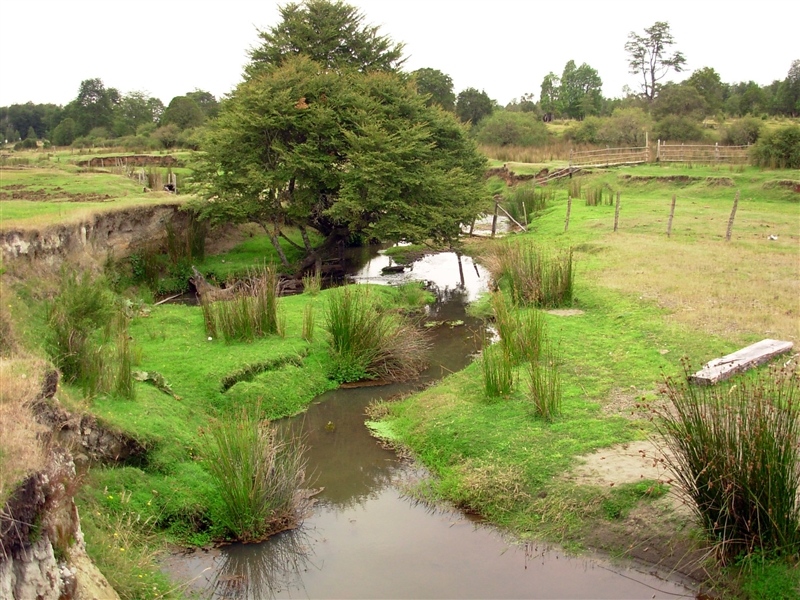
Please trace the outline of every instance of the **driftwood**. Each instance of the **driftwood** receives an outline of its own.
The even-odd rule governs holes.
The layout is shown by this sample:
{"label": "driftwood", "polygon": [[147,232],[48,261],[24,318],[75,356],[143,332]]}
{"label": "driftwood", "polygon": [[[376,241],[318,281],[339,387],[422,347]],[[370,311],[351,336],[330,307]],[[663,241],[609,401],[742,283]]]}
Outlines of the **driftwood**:
{"label": "driftwood", "polygon": [[728,355],[710,361],[699,371],[688,378],[691,382],[703,385],[710,385],[729,378],[734,375],[769,361],[774,357],[789,352],[793,347],[793,342],[765,339]]}

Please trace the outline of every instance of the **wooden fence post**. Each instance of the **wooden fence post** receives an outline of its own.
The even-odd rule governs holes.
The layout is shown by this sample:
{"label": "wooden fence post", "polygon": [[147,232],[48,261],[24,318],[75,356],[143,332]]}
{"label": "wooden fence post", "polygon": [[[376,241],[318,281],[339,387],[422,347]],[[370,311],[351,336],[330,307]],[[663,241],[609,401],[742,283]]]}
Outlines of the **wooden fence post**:
{"label": "wooden fence post", "polygon": [[620,208],[620,202],[621,192],[617,191],[616,194],[616,205],[615,209],[614,228],[614,232],[616,232],[618,228],[618,224]]}
{"label": "wooden fence post", "polygon": [[676,196],[677,195],[673,194],[670,212],[667,229],[667,236],[670,237],[671,233],[673,219],[675,210],[676,202]]}
{"label": "wooden fence post", "polygon": [[567,232],[569,224],[571,208],[572,203],[572,199],[571,195],[568,195],[567,211],[566,214],[565,227],[564,231]]}
{"label": "wooden fence post", "polygon": [[499,204],[497,200],[495,200],[495,206],[493,216],[491,233],[491,237],[494,238],[495,236],[498,217],[498,210]]}
{"label": "wooden fence post", "polygon": [[741,191],[737,190],[734,201],[728,224],[726,235],[726,241],[730,241],[735,217],[737,209]]}

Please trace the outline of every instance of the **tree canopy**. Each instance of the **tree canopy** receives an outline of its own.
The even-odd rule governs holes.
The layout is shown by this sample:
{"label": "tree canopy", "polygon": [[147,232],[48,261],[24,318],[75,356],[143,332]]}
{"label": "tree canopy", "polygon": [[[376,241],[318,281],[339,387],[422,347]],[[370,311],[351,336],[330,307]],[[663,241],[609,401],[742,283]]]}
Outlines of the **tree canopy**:
{"label": "tree canopy", "polygon": [[686,63],[684,56],[679,50],[667,55],[669,47],[675,44],[668,22],[659,21],[644,30],[644,35],[640,35],[634,32],[630,32],[625,47],[626,52],[630,55],[629,64],[630,74],[640,75],[642,79],[641,84],[643,95],[651,103],[657,95],[659,83],[671,69],[677,72],[683,71]]}
{"label": "tree canopy", "polygon": [[412,74],[420,94],[429,96],[427,103],[430,104],[436,103],[444,109],[453,112],[455,109],[455,103],[456,97],[453,90],[453,82],[451,77],[436,69],[428,68],[416,69]]}
{"label": "tree canopy", "polygon": [[485,117],[491,114],[495,108],[495,102],[487,95],[485,91],[479,91],[475,88],[467,88],[459,93],[456,102],[456,113],[463,123],[472,123],[472,125],[476,125]]}
{"label": "tree canopy", "polygon": [[457,238],[461,223],[470,221],[481,208],[485,162],[453,115],[436,106],[428,106],[410,81],[394,73],[375,71],[331,70],[303,56],[286,59],[278,66],[265,69],[243,81],[221,105],[219,117],[209,125],[202,158],[194,174],[197,190],[205,200],[199,207],[202,216],[217,221],[253,221],[263,225],[277,249],[283,226],[314,227],[328,237],[328,243],[357,234],[373,240],[422,242],[430,239],[447,242]]}
{"label": "tree canopy", "polygon": [[377,70],[398,71],[404,60],[402,56],[403,45],[394,43],[389,37],[378,34],[378,26],[364,25],[364,16],[358,9],[341,1],[317,0],[305,0],[301,3],[290,3],[280,7],[281,22],[267,30],[258,31],[262,44],[250,52],[251,63],[245,71],[251,76],[265,66],[279,66],[292,57],[303,55],[329,69],[338,68],[349,68],[364,72]]}

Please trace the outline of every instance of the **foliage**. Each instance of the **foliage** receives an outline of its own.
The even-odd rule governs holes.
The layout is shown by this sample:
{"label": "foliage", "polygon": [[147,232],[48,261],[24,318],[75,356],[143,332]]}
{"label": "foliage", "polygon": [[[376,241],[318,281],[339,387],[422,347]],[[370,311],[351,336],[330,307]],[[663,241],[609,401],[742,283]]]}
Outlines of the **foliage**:
{"label": "foliage", "polygon": [[542,146],[550,139],[546,126],[533,113],[498,110],[482,120],[475,133],[476,141],[481,144],[501,146],[511,145],[518,146]]}
{"label": "foliage", "polygon": [[290,3],[279,7],[280,23],[258,34],[263,44],[250,52],[251,63],[246,69],[248,76],[254,76],[261,68],[280,67],[298,55],[302,55],[328,69],[352,69],[364,72],[379,70],[386,71],[398,71],[404,61],[402,57],[403,45],[394,43],[389,37],[380,35],[378,27],[364,24],[364,16],[357,8],[338,0],[332,2],[327,0],[305,0],[301,3]]}
{"label": "foliage", "polygon": [[756,143],[764,127],[762,121],[753,117],[746,117],[734,121],[726,125],[722,137],[722,143],[729,145],[747,145]]}
{"label": "foliage", "polygon": [[204,217],[215,221],[256,222],[265,229],[277,251],[280,230],[287,225],[315,228],[330,239],[345,239],[354,234],[385,241],[453,240],[459,233],[459,223],[469,221],[481,206],[483,160],[452,115],[436,107],[428,107],[410,84],[393,74],[324,71],[307,59],[296,57],[241,84],[223,104],[219,118],[212,124],[194,177],[197,191],[206,199],[199,208]]}
{"label": "foliage", "polygon": [[705,136],[702,129],[697,121],[689,117],[670,114],[665,117],[656,123],[653,135],[658,139],[664,141],[685,142],[698,141],[702,141]]}
{"label": "foliage", "polygon": [[761,166],[775,168],[800,169],[800,125],[789,125],[771,131],[761,136],[752,150],[752,156],[755,163]]}
{"label": "foliage", "polygon": [[383,310],[368,289],[361,286],[348,286],[331,291],[325,310],[325,328],[329,336],[330,352],[333,363],[331,378],[341,382],[355,381],[367,379],[405,380],[415,376],[424,368],[427,343],[422,332],[404,316]]}
{"label": "foliage", "polygon": [[452,112],[455,110],[455,105],[456,97],[453,90],[453,83],[451,77],[436,69],[428,68],[420,68],[411,73],[416,85],[419,93],[424,95],[429,96],[425,102],[429,105],[436,103],[445,110]]}
{"label": "foliage", "polygon": [[161,117],[160,122],[161,126],[176,125],[180,130],[196,127],[202,124],[206,117],[204,113],[194,100],[186,96],[177,96],[171,100]]}
{"label": "foliage", "polygon": [[694,71],[684,84],[694,87],[705,102],[706,107],[709,114],[716,114],[722,107],[724,98],[726,91],[726,86],[722,83],[720,75],[712,68],[708,67],[704,67]]}
{"label": "foliage", "polygon": [[565,66],[560,81],[560,85],[558,89],[558,106],[562,115],[575,119],[581,119],[588,115],[594,115],[599,114],[602,102],[602,81],[596,70],[591,67],[586,63],[576,66],[574,61],[570,59]]}
{"label": "foliage", "polygon": [[481,120],[490,115],[495,110],[495,102],[487,95],[485,91],[479,91],[475,88],[467,88],[459,93],[456,100],[455,112],[459,119],[464,123],[470,123],[474,126],[481,122]]}
{"label": "foliage", "polygon": [[796,372],[775,370],[752,379],[740,378],[730,386],[698,387],[668,379],[665,387],[671,410],[662,410],[657,425],[672,453],[667,455],[667,461],[706,531],[716,544],[718,557],[725,562],[741,553],[772,552],[795,554],[800,550],[800,501],[797,496],[800,480],[800,383]]}
{"label": "foliage", "polygon": [[668,49],[675,43],[668,22],[658,21],[644,31],[644,35],[640,35],[634,32],[630,32],[624,48],[629,55],[629,72],[634,75],[640,75],[642,79],[641,86],[644,97],[652,103],[659,91],[659,83],[671,69],[677,72],[683,71],[686,61],[684,56],[679,50],[667,56]]}
{"label": "foliage", "polygon": [[708,110],[708,106],[704,98],[696,88],[687,84],[681,84],[667,83],[661,87],[655,100],[652,105],[651,115],[658,120],[670,116],[686,117],[695,120],[699,120],[703,118]]}
{"label": "foliage", "polygon": [[222,517],[225,525],[239,540],[246,542],[260,541],[273,531],[294,518],[296,492],[304,485],[306,464],[305,449],[301,441],[285,433],[281,434],[266,421],[262,421],[257,407],[249,409],[243,407],[238,415],[211,424],[207,432],[212,442],[209,447],[206,463],[216,482],[225,507]]}
{"label": "foliage", "polygon": [[57,125],[53,131],[51,137],[52,143],[57,146],[68,146],[74,141],[75,137],[76,123],[72,118],[67,118]]}

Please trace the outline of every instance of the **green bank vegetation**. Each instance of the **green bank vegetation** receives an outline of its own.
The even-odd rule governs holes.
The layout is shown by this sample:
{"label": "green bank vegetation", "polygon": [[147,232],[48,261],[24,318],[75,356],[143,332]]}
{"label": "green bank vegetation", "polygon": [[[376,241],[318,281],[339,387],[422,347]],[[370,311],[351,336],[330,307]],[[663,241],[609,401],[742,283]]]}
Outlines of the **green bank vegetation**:
{"label": "green bank vegetation", "polygon": [[[743,167],[647,166],[599,171],[548,186],[548,202],[529,213],[529,233],[471,247],[493,270],[501,284],[492,308],[502,342],[484,351],[482,360],[425,391],[401,401],[386,404],[374,413],[387,415],[372,425],[380,435],[409,448],[435,475],[411,492],[430,501],[446,500],[483,515],[525,538],[551,540],[574,548],[595,547],[648,559],[668,568],[690,571],[702,563],[719,591],[756,598],[797,597],[796,480],[800,462],[797,452],[797,409],[798,378],[785,379],[780,396],[761,392],[779,384],[748,386],[736,381],[719,384],[715,399],[737,389],[734,404],[701,411],[705,428],[730,423],[725,443],[733,444],[756,433],[740,431],[735,424],[746,418],[762,436],[753,448],[719,449],[720,456],[766,455],[759,468],[787,473],[779,495],[768,478],[743,470],[744,485],[724,492],[718,518],[701,502],[696,522],[667,501],[679,486],[668,477],[613,484],[599,482],[576,484],[573,470],[595,451],[651,438],[659,430],[673,432],[703,426],[688,419],[654,427],[667,405],[703,407],[706,396],[659,393],[666,377],[682,378],[684,360],[694,367],[764,338],[800,341],[796,299],[800,294],[797,173]],[[513,284],[502,285],[503,278],[519,281],[498,265],[498,257],[525,249],[532,242],[572,252],[575,272],[569,307],[578,313],[538,312],[546,336],[558,351],[546,364],[553,366],[547,397],[561,399],[547,420],[531,409],[533,362],[511,360],[508,341],[509,310],[520,320],[529,314]],[[770,505],[764,503],[745,512],[739,498],[766,494],[782,504],[782,533],[773,533]],[[615,206],[589,203],[584,190],[599,189],[622,196],[618,231],[613,231]],[[691,548],[722,546],[726,575]],[[679,461],[684,483],[697,477],[696,453]],[[708,473],[711,488],[733,477],[722,463],[715,475]],[[730,242],[725,237],[736,190],[741,193]],[[720,532],[720,519],[730,523],[734,513],[748,522]],[[575,195],[568,231],[564,232],[567,195]],[[670,237],[666,233],[672,195],[678,196]],[[745,404],[764,415],[761,421],[741,413]],[[685,557],[667,557],[669,547]],[[519,190],[504,192],[512,201]]]}

